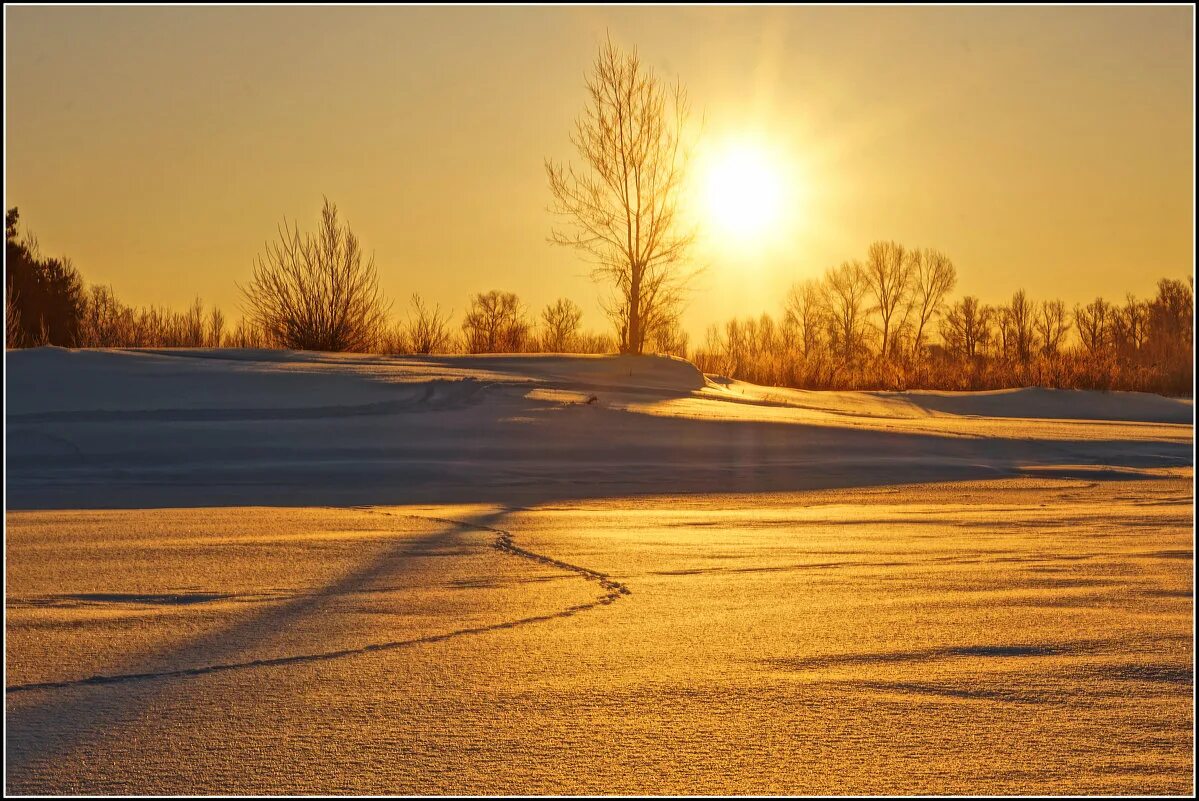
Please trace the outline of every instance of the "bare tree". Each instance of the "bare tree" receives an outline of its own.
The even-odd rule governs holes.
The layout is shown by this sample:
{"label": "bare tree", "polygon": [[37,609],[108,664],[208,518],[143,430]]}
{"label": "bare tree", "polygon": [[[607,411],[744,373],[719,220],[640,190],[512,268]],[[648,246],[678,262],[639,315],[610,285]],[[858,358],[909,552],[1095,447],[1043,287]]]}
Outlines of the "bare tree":
{"label": "bare tree", "polygon": [[941,334],[947,348],[960,356],[972,359],[982,354],[990,340],[991,323],[994,312],[991,308],[981,304],[977,297],[967,296],[951,306],[943,318],[941,325]]}
{"label": "bare tree", "polygon": [[571,299],[562,298],[546,306],[541,313],[542,326],[541,337],[542,350],[548,352],[573,352],[576,348],[581,325],[582,311]]}
{"label": "bare tree", "polygon": [[810,357],[821,344],[821,331],[827,327],[827,310],[822,296],[819,282],[814,279],[809,279],[801,283],[792,284],[785,303],[783,328],[786,336],[797,347],[804,358]]}
{"label": "bare tree", "polygon": [[471,353],[513,353],[525,350],[530,334],[531,326],[526,318],[524,308],[519,299],[514,293],[493,290],[486,293],[475,294],[472,298],[462,324],[465,349]]}
{"label": "bare tree", "polygon": [[208,346],[214,348],[221,348],[224,342],[225,320],[223,312],[214,305],[210,311],[208,322]]}
{"label": "bare tree", "polygon": [[620,334],[622,352],[640,353],[656,329],[669,326],[676,319],[684,288],[691,275],[683,266],[695,232],[680,230],[678,209],[688,156],[681,141],[689,110],[685,91],[679,82],[666,87],[651,69],[642,64],[636,52],[623,53],[609,40],[601,49],[587,82],[588,102],[570,137],[584,165],[579,169],[547,160],[545,165],[553,200],[550,210],[566,222],[567,230],[554,229],[549,241],[578,250],[593,264],[593,279],[611,285],[615,294],[606,307]]}
{"label": "bare tree", "polygon": [[1130,357],[1139,353],[1145,345],[1147,333],[1149,313],[1148,304],[1139,300],[1131,293],[1127,293],[1124,306],[1115,312],[1114,329],[1116,347],[1125,355]]}
{"label": "bare tree", "polygon": [[864,305],[871,286],[861,263],[856,261],[844,262],[838,267],[830,269],[826,274],[823,285],[824,303],[829,312],[830,331],[833,336],[832,346],[846,362],[852,361],[863,344]]}
{"label": "bare tree", "polygon": [[1042,347],[1042,353],[1047,356],[1053,356],[1057,354],[1061,347],[1070,328],[1070,324],[1065,305],[1061,300],[1042,301],[1035,322],[1035,330]]}
{"label": "bare tree", "polygon": [[922,350],[926,327],[943,306],[946,297],[956,284],[956,270],[951,260],[944,254],[934,249],[911,250],[912,288],[912,305],[916,315],[916,325],[913,346],[917,354]]}
{"label": "bare tree", "polygon": [[1013,296],[1009,304],[999,309],[999,323],[1004,355],[1008,357],[1014,356],[1022,362],[1028,363],[1031,359],[1035,343],[1034,318],[1034,304],[1028,299],[1024,290],[1018,290]]}
{"label": "bare tree", "polygon": [[1181,360],[1185,365],[1193,361],[1194,305],[1193,275],[1187,282],[1173,279],[1159,279],[1157,294],[1149,305],[1146,345],[1155,360],[1173,362]]}
{"label": "bare tree", "polygon": [[301,235],[297,225],[289,229],[285,220],[279,227],[279,241],[269,245],[256,260],[251,281],[247,287],[239,287],[245,299],[248,314],[269,342],[288,348],[333,351],[366,351],[374,348],[385,331],[387,307],[379,287],[373,257],[364,263],[358,239],[347,225],[339,224],[336,205],[325,198],[319,233]]}
{"label": "bare tree", "polygon": [[1112,306],[1100,296],[1089,304],[1076,306],[1074,315],[1080,340],[1088,355],[1094,358],[1104,354],[1110,341],[1110,327],[1112,320]]}
{"label": "bare tree", "polygon": [[440,305],[429,307],[417,292],[411,296],[407,325],[402,330],[405,349],[417,354],[445,353],[451,349],[452,337],[449,326],[450,312],[442,313]]}
{"label": "bare tree", "polygon": [[892,355],[892,334],[900,320],[895,316],[909,294],[913,267],[913,261],[903,246],[893,241],[876,241],[869,247],[865,269],[865,275],[872,295],[876,305],[873,310],[878,312],[880,317],[881,348],[880,355],[885,358]]}
{"label": "bare tree", "polygon": [[132,317],[132,310],[124,306],[116,297],[111,287],[93,284],[85,296],[79,332],[79,344],[84,347],[117,347],[134,343],[130,342],[130,332],[126,330],[128,321],[127,316]]}

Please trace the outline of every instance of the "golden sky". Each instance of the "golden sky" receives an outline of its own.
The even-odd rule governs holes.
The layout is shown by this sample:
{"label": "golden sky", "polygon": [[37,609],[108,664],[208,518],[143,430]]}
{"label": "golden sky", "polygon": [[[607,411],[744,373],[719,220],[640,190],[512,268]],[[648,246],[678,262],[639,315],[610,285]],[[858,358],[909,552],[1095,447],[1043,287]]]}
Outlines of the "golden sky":
{"label": "golden sky", "polygon": [[606,33],[667,76],[680,76],[704,125],[697,155],[696,186],[716,154],[749,147],[786,178],[776,216],[757,236],[735,237],[709,219],[694,255],[704,268],[684,321],[693,334],[733,314],[777,313],[788,285],[864,252],[874,238],[941,248],[958,264],[960,293],[997,301],[1019,288],[1069,301],[1149,293],[1159,276],[1183,277],[1193,270],[1193,12],[1182,6],[1151,8],[6,8],[6,208],[16,205],[47,254],[68,254],[89,282],[110,283],[127,302],[185,305],[197,294],[238,317],[235,282],[247,279],[253,259],[284,216],[314,227],[324,193],[337,203],[375,260],[398,312],[413,290],[460,313],[470,292],[495,288],[516,291],[535,310],[563,294],[580,301],[588,327],[603,327],[595,291],[577,254],[550,246],[544,158],[570,159],[568,132],[584,101],[584,75]]}

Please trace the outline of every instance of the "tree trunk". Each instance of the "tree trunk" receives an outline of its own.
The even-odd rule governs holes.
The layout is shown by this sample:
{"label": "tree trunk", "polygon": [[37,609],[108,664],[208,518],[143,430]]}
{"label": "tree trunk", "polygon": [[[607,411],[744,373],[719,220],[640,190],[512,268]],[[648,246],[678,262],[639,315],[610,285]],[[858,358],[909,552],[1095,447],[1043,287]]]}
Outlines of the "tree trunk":
{"label": "tree trunk", "polygon": [[637,265],[633,265],[631,272],[628,336],[627,349],[629,353],[641,354],[643,348],[640,313],[640,292],[642,276],[642,271]]}

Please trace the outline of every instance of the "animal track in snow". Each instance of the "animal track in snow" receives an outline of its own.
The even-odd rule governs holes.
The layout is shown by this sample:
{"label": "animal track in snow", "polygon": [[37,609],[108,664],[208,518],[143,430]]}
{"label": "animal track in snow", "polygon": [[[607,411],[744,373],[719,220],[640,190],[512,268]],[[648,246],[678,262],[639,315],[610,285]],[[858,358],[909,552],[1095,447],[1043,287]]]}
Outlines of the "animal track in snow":
{"label": "animal track in snow", "polygon": [[[632,592],[627,586],[599,572],[525,549],[516,545],[510,531],[464,521],[409,514],[404,516],[416,519],[445,523],[463,528],[490,532],[496,535],[491,547],[505,554],[547,565],[551,565],[578,575],[585,580],[598,582],[604,593],[591,602],[571,606],[555,612],[482,626],[468,628],[406,640],[384,642],[326,652],[284,656],[161,671],[93,676],[79,679],[21,684],[6,687],[6,693],[69,688],[122,683],[156,679],[183,678],[230,671],[318,662],[382,651],[392,650],[443,641],[458,637],[480,634],[563,618],[613,603]],[[389,516],[399,516],[371,507],[352,507],[358,510]]]}

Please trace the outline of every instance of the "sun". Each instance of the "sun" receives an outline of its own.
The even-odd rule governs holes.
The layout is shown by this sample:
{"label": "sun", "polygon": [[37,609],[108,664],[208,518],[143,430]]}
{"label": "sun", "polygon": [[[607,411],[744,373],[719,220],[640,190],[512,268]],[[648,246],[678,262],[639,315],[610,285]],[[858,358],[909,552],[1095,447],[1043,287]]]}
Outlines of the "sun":
{"label": "sun", "polygon": [[739,142],[726,147],[713,155],[707,168],[705,186],[707,214],[712,225],[725,235],[743,239],[758,238],[771,231],[778,224],[782,211],[784,190],[781,165],[764,147]]}

